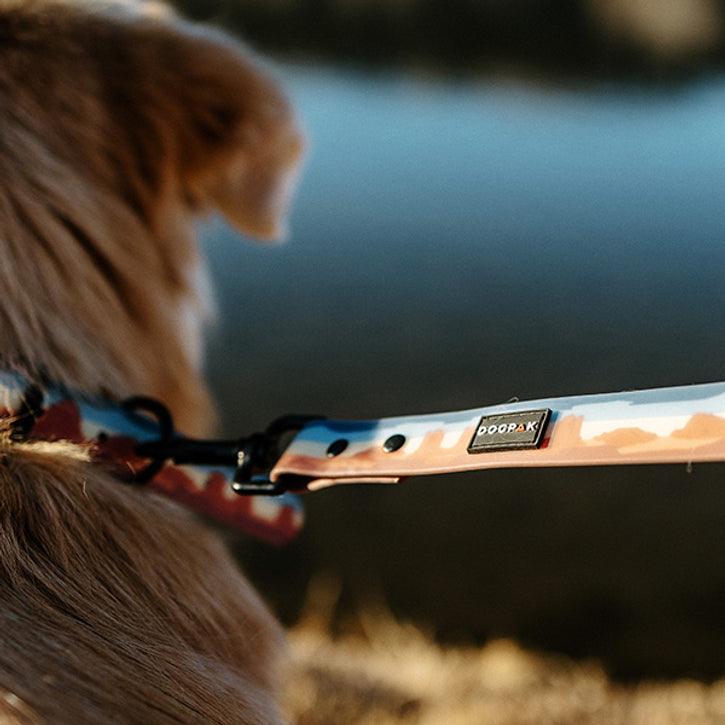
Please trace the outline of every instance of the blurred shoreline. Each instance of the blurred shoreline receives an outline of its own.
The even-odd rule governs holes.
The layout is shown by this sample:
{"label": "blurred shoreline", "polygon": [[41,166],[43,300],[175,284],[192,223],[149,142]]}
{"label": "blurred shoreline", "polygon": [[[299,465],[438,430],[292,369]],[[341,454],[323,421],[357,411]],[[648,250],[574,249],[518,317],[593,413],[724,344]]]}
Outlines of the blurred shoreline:
{"label": "blurred shoreline", "polygon": [[[304,65],[280,68],[314,142],[290,224],[295,238],[283,248],[247,245],[219,224],[206,227],[206,248],[217,287],[222,326],[209,353],[209,374],[230,436],[258,429],[281,414],[297,411],[344,419],[463,408],[488,402],[710,381],[722,378],[725,256],[721,197],[725,128],[725,78],[699,79],[676,91],[648,88],[524,88],[524,84],[437,78]],[[280,551],[244,540],[235,549],[245,569],[286,625],[296,623],[310,578],[323,571],[341,582],[338,617],[363,607],[378,590],[395,616],[430,630],[439,643],[479,645],[503,636],[537,651],[562,652],[579,660],[596,656],[617,681],[648,677],[720,678],[725,671],[725,568],[723,466],[569,469],[534,469],[418,479],[400,487],[340,487],[306,497],[307,524],[297,544]]]}
{"label": "blurred shoreline", "polygon": [[[275,58],[321,61],[280,66],[314,143],[294,210],[294,244],[272,249],[239,244],[239,237],[209,226],[208,247],[225,323],[211,352],[209,371],[230,436],[252,430],[285,412],[320,412],[342,418],[462,408],[477,402],[721,380],[723,310],[722,139],[725,135],[725,78],[704,75],[722,66],[722,4],[700,0],[573,0],[556,4],[523,0],[358,2],[212,0],[186,4],[195,17],[225,24]],[[341,596],[309,661],[304,630],[301,667],[315,671],[338,624],[379,592],[395,616],[430,631],[433,644],[479,646],[504,639],[536,652],[562,652],[579,662],[595,656],[612,683],[647,678],[695,677],[721,683],[703,692],[708,709],[723,696],[725,576],[723,465],[685,467],[526,471],[422,480],[403,488],[330,490],[307,498],[308,523],[298,543],[280,552],[244,539],[233,546],[245,569],[286,625],[298,623],[308,585],[320,571],[340,580]],[[304,692],[345,692],[378,669],[378,662],[348,680],[323,672]],[[401,703],[407,722],[423,723],[416,687]],[[416,652],[405,649],[399,659],[416,664]],[[552,81],[545,89],[528,82]]]}
{"label": "blurred shoreline", "polygon": [[725,2],[721,0],[569,0],[553,3],[537,0],[388,0],[175,0],[175,5],[190,17],[227,26],[264,52],[279,56],[389,67],[402,67],[432,72],[485,75],[507,75],[576,80],[589,79],[668,83],[725,67]]}
{"label": "blurred shoreline", "polygon": [[335,636],[319,616],[299,622],[290,632],[291,658],[284,681],[283,704],[286,717],[300,725],[327,725],[344,722],[348,725],[469,725],[477,722],[492,725],[539,725],[546,722],[561,725],[639,725],[687,723],[691,725],[713,725],[725,719],[725,678],[707,684],[688,678],[645,680],[626,684],[615,682],[597,660],[576,661],[560,655],[539,653],[508,639],[492,639],[482,647],[442,647],[421,630],[380,610],[359,616],[356,632]]}

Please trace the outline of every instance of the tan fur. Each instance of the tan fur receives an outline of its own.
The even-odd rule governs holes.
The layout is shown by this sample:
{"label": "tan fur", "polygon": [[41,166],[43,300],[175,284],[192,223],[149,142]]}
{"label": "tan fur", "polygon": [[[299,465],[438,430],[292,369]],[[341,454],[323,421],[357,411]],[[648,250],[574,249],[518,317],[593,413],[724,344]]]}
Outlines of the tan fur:
{"label": "tan fur", "polygon": [[198,376],[199,324],[183,331],[194,340],[182,340],[177,322],[181,309],[195,304],[199,323],[204,314],[192,284],[198,266],[190,214],[217,205],[243,232],[274,237],[284,205],[284,184],[299,155],[301,143],[283,96],[244,52],[222,35],[176,21],[156,2],[135,7],[125,3],[0,0],[0,87],[1,91],[0,178],[4,193],[0,199],[0,285],[5,299],[0,307],[0,350],[6,361],[44,372],[55,380],[120,396],[139,393],[157,395],[171,405],[182,430],[193,432],[209,415],[207,395]]}
{"label": "tan fur", "polygon": [[[262,237],[277,236],[302,143],[287,102],[259,63],[225,35],[186,23],[158,3],[63,0],[0,0],[0,353],[2,365],[114,398],[146,393],[169,405],[180,429],[196,435],[208,427],[214,415],[199,372],[202,326],[207,310],[197,283],[204,276],[193,238],[192,215],[217,207],[243,231]],[[121,485],[63,444],[21,445],[2,439],[0,443],[0,722],[103,723],[275,723],[274,666],[281,639],[278,626],[218,542],[185,512],[145,491]]]}

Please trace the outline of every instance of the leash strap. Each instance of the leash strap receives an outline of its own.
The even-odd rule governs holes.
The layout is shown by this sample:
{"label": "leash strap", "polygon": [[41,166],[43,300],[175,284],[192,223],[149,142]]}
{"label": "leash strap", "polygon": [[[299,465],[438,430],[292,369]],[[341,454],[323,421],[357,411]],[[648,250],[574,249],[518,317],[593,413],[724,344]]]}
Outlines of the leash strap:
{"label": "leash strap", "polygon": [[[23,440],[68,441],[89,447],[94,460],[108,467],[122,480],[145,484],[203,514],[272,543],[283,544],[295,538],[304,520],[299,498],[284,491],[312,491],[342,483],[395,483],[412,476],[507,467],[574,466],[725,461],[725,382],[681,387],[516,402],[464,411],[364,421],[333,421],[312,417],[289,416],[274,422],[266,431],[234,441],[204,441],[186,438],[175,433],[169,412],[157,402],[140,397],[119,405],[100,398],[87,398],[59,388],[31,386],[20,376],[0,372],[0,415],[11,421],[11,436]],[[281,454],[280,439],[291,432],[297,433]]]}
{"label": "leash strap", "polygon": [[313,490],[344,483],[395,483],[412,476],[505,467],[574,466],[725,461],[725,382],[681,387],[517,402],[466,411],[355,422],[317,420],[303,427],[271,470],[270,477],[281,488]]}
{"label": "leash strap", "polygon": [[[134,399],[125,404],[114,403],[101,398],[92,398],[59,388],[30,385],[22,376],[0,371],[0,416],[12,421],[12,438],[30,441],[67,441],[90,448],[93,460],[111,469],[116,477],[131,484],[142,483],[202,514],[273,544],[284,545],[296,537],[303,523],[303,510],[298,497],[290,494],[275,497],[261,496],[240,496],[236,491],[235,478],[247,476],[251,481],[260,456],[259,441],[254,436],[238,441],[197,441],[183,438],[174,432],[170,416],[163,406],[147,399]],[[294,419],[288,426],[299,425]],[[250,444],[250,439],[256,443],[255,450]],[[138,411],[152,413],[152,418]]]}

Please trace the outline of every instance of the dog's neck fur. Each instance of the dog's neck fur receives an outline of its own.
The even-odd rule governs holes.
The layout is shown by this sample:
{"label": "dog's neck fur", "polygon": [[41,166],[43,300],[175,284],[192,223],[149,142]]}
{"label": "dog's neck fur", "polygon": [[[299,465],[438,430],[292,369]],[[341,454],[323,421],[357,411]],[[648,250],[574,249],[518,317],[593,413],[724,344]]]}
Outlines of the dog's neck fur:
{"label": "dog's neck fur", "polygon": [[[118,239],[120,223],[124,225],[124,233],[138,242],[149,234],[134,218],[113,221],[113,210],[91,210],[82,215],[69,203],[65,209],[44,209],[22,192],[13,191],[12,209],[3,209],[2,228],[22,230],[17,236],[12,234],[0,239],[0,256],[13,262],[0,265],[0,287],[11,292],[0,297],[0,344],[7,366],[24,368],[31,376],[42,372],[59,383],[120,398],[137,392],[151,395],[172,402],[188,428],[196,418],[209,424],[210,405],[199,376],[199,355],[204,306],[193,281],[199,267],[187,234],[180,230],[174,241],[174,253],[165,255],[152,240],[106,255],[96,240],[107,238],[111,230]],[[28,235],[22,220],[36,219],[38,232]],[[48,229],[64,242],[57,248],[47,239]],[[23,253],[17,257],[8,249],[23,247]]]}
{"label": "dog's neck fur", "polygon": [[[181,430],[194,435],[209,427],[213,412],[200,373],[202,327],[210,308],[204,296],[204,274],[193,239],[192,213],[217,205],[244,231],[263,236],[274,235],[302,144],[284,97],[226,38],[176,21],[187,34],[171,33],[168,20],[152,2],[147,13],[130,3],[116,3],[119,13],[93,13],[83,4],[56,1],[52,12],[45,8],[41,22],[31,22],[36,4],[5,12],[0,30],[24,35],[22,42],[6,43],[0,68],[0,87],[18,88],[11,115],[0,117],[0,231],[0,355],[5,366],[19,367],[32,376],[41,370],[60,383],[119,398],[134,393],[156,396],[171,408]],[[46,74],[32,67],[32,58],[45,55]],[[92,71],[100,66],[116,70],[102,77]],[[155,36],[156,43],[144,45],[143,38]]]}
{"label": "dog's neck fur", "polygon": [[[0,344],[6,366],[18,367],[31,376],[41,372],[58,383],[119,398],[136,393],[159,397],[173,407],[183,429],[196,433],[210,423],[211,407],[199,374],[202,325],[207,311],[196,280],[203,274],[185,224],[175,224],[174,237],[158,245],[159,229],[155,234],[113,200],[100,203],[90,189],[80,196],[56,199],[52,205],[39,204],[29,179],[15,180],[0,212],[0,228],[8,230],[0,240],[0,275]],[[104,249],[104,240],[116,240],[129,239],[127,248]],[[43,169],[34,168],[35,181],[42,183]]]}

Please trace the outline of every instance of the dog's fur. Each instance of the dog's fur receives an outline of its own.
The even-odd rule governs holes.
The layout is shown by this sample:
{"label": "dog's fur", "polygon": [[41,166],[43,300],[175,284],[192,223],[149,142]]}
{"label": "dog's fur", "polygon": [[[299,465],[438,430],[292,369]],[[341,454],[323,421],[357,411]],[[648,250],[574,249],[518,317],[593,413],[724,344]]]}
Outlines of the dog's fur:
{"label": "dog's fur", "polygon": [[[214,415],[200,373],[202,323],[206,314],[202,270],[193,238],[192,215],[218,207],[240,230],[263,238],[277,235],[302,142],[287,102],[261,65],[226,35],[185,22],[159,3],[127,0],[0,0],[0,353],[2,366],[119,400],[130,394],[148,394],[168,404],[180,430],[195,435],[207,429]],[[145,491],[120,485],[69,444],[19,444],[0,438],[0,722],[103,723],[276,723],[275,664],[282,639],[278,626],[216,539],[182,509]]]}

